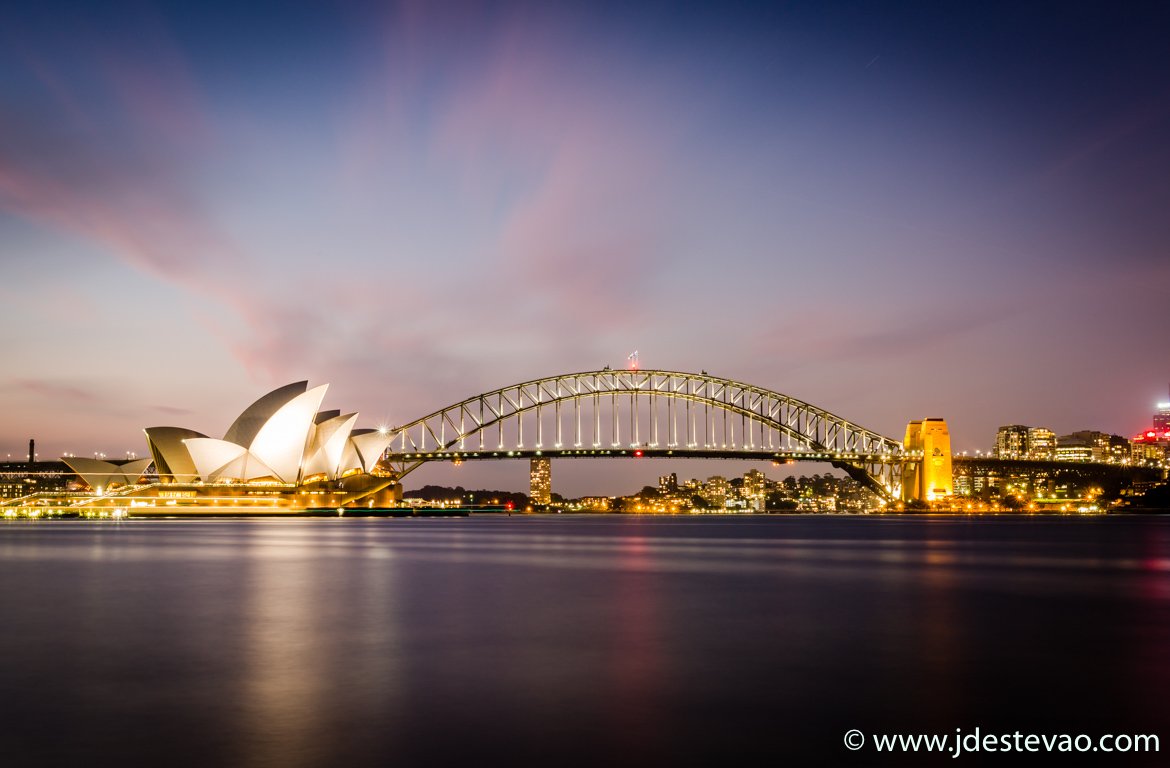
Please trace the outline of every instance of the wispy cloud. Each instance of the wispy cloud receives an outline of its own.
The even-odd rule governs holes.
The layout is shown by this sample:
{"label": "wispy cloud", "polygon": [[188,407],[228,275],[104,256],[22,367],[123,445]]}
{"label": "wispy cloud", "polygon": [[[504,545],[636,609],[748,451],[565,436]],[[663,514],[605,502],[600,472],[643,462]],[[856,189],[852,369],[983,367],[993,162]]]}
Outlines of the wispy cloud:
{"label": "wispy cloud", "polygon": [[181,407],[165,405],[156,405],[151,407],[157,412],[169,415],[178,416],[186,416],[195,413],[192,409]]}
{"label": "wispy cloud", "polygon": [[18,391],[35,395],[55,405],[89,405],[100,401],[98,395],[90,389],[74,383],[64,381],[26,378],[16,378],[11,381],[11,387]]}
{"label": "wispy cloud", "polygon": [[210,220],[190,175],[210,149],[205,109],[181,53],[158,18],[139,16],[139,25],[116,38],[95,34],[59,39],[49,33],[40,50],[18,40],[12,52],[43,90],[24,107],[2,113],[3,138],[0,142],[0,208],[96,242],[134,266],[166,279],[196,279],[202,270],[238,257]]}

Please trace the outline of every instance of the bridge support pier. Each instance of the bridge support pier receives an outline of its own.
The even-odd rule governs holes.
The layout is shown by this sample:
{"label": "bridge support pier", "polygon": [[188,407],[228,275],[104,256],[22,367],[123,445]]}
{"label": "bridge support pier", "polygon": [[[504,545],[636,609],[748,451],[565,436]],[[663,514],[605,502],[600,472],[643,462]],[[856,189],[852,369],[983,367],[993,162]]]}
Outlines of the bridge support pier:
{"label": "bridge support pier", "polygon": [[926,503],[953,495],[952,453],[948,428],[943,418],[928,418],[923,420],[909,422],[903,447],[908,457],[903,465],[902,488],[902,501]]}

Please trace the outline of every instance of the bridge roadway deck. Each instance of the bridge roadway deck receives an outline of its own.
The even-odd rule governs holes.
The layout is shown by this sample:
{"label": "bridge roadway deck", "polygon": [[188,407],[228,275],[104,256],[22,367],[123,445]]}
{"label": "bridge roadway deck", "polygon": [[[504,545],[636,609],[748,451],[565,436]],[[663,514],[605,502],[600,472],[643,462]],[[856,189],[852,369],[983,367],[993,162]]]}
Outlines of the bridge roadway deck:
{"label": "bridge roadway deck", "polygon": [[384,460],[394,463],[410,463],[418,461],[457,461],[546,458],[694,458],[755,460],[791,463],[798,461],[869,463],[901,463],[910,457],[900,454],[875,454],[804,451],[786,451],[743,449],[727,449],[711,447],[681,447],[667,448],[644,446],[535,448],[526,449],[442,450],[385,454]]}

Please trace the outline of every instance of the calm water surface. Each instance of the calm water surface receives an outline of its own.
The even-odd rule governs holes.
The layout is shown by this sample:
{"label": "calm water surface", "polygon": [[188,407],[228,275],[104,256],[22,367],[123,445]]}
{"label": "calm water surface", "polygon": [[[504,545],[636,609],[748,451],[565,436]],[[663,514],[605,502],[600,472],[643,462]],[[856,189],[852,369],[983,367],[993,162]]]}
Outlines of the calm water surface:
{"label": "calm water surface", "polygon": [[983,732],[1158,733],[1164,752],[1113,761],[1128,765],[1170,763],[1170,520],[1154,518],[1029,519],[789,517],[713,518],[555,518],[233,520],[9,523],[0,526],[0,765],[633,765],[715,764],[757,755],[752,764],[856,765],[874,761],[873,753],[844,750],[844,731]]}

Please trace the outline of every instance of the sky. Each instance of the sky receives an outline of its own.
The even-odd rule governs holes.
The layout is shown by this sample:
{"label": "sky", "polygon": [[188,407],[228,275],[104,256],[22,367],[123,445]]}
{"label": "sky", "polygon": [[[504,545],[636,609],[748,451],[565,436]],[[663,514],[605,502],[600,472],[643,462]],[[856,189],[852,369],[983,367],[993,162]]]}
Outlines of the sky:
{"label": "sky", "polygon": [[[1170,9],[1164,3],[540,2],[42,2],[7,6],[0,35],[0,454],[23,455],[34,436],[41,456],[144,453],[143,427],[176,424],[217,436],[262,393],[296,379],[331,384],[324,406],[361,411],[359,426],[404,423],[480,392],[541,376],[621,365],[636,348],[644,368],[710,372],[800,398],[897,439],[910,419],[946,417],[956,450],[987,449],[1004,423],[1133,434],[1146,426],[1156,401],[1169,399],[1170,347],[1166,293],[1170,278]],[[554,464],[554,489],[569,494],[633,491],[667,470],[694,477],[742,472],[740,463],[570,463]],[[422,469],[407,481],[524,489],[527,466],[487,463]]]}

